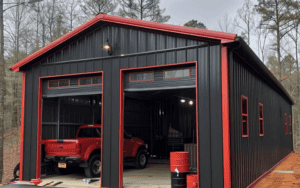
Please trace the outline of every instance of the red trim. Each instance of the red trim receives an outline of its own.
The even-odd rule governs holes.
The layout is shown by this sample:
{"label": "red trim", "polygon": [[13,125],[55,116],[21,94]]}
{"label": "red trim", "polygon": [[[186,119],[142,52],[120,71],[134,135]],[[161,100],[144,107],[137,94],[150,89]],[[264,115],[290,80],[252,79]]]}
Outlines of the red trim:
{"label": "red trim", "polygon": [[270,169],[263,174],[249,185],[248,184],[247,188],[252,188],[256,185],[266,176],[274,170],[274,168],[280,164],[293,153],[294,153],[293,151],[291,152],[286,156],[282,159]]}
{"label": "red trim", "polygon": [[98,14],[93,18],[80,26],[51,43],[47,45],[33,54],[24,59],[11,67],[12,71],[19,71],[19,68],[28,63],[47,52],[56,47],[60,44],[66,41],[79,34],[90,27],[99,22],[114,23],[136,27],[156,30],[168,32],[193,36],[205,38],[216,39],[221,40],[221,43],[233,42],[237,34],[224,33],[224,32],[213,31],[202,29],[198,29],[188,27],[173,25],[159,23],[153,22],[122,17],[103,14]]}
{"label": "red trim", "polygon": [[[154,71],[143,71],[145,72],[140,72],[130,73],[129,76],[129,82],[137,82],[150,81],[154,81]],[[132,74],[142,74],[143,73],[152,73],[152,79],[144,80],[132,80],[131,77]]]}
{"label": "red trim", "polygon": [[[175,69],[163,70],[163,80],[178,79],[189,78],[191,77],[191,68],[177,68],[179,69]],[[166,79],[165,76],[165,71],[173,71],[180,70],[184,70],[185,69],[189,69],[189,76],[187,77],[182,77],[168,78]]]}
{"label": "red trim", "polygon": [[[259,129],[259,136],[264,136],[264,127],[263,112],[263,104],[261,103],[259,103],[258,111],[259,123],[258,121]],[[260,121],[262,121],[262,126],[260,126]],[[262,114],[262,116],[259,115]],[[261,109],[261,114],[260,112]],[[261,130],[262,127],[262,132]]]}
{"label": "red trim", "polygon": [[287,120],[287,114],[286,113],[284,114],[285,118],[284,124],[285,128],[285,134],[289,133],[288,132],[287,128],[288,130],[287,122],[288,118]]}
{"label": "red trim", "polygon": [[[124,132],[123,128],[124,120],[124,111],[123,107],[124,99],[123,92],[124,80],[123,76],[125,71],[131,70],[146,69],[161,67],[173,66],[180,65],[192,64],[193,62],[196,66],[196,71],[197,69],[197,61],[191,61],[189,62],[175,63],[171,64],[161,65],[149,66],[145,67],[129,68],[120,69],[120,95],[119,102],[120,106],[119,117],[119,129],[120,133]],[[119,188],[123,188],[123,135],[124,134],[119,134]],[[198,141],[198,137],[197,140],[197,166],[197,173],[199,178],[199,157],[198,148],[199,144]],[[196,120],[198,120],[198,106],[198,102],[196,102]],[[196,101],[198,101],[197,90],[197,84],[196,87]],[[198,133],[198,121],[196,123],[196,128]],[[197,70],[196,72],[196,85],[197,83]]]}
{"label": "red trim", "polygon": [[[104,102],[103,98],[104,92],[103,94],[104,84],[104,71],[100,71],[103,73],[101,73],[102,79],[102,88],[101,103],[101,125],[102,123],[101,130],[101,155],[100,153],[101,160],[100,158],[101,166],[100,177],[100,181],[103,182],[102,176],[103,166],[103,156],[102,158],[103,154],[102,156],[103,152],[103,125],[104,127],[103,120],[103,102]],[[102,183],[101,182],[100,188],[102,187]]]}
{"label": "red trim", "polygon": [[[47,76],[39,77],[39,84],[38,93],[39,91],[38,100],[38,120],[37,147],[37,155],[36,160],[37,158],[36,165],[36,179],[39,179],[41,176],[41,170],[40,172],[41,164],[41,158],[40,160],[41,153],[41,149],[40,145],[45,143],[44,139],[42,142],[41,137],[41,123],[42,125],[41,119],[42,114],[41,110],[42,104],[42,80],[46,78],[50,78],[63,77],[81,75],[94,74],[101,73],[102,77],[102,84],[103,82],[104,72],[102,71],[95,71],[93,72],[75,73],[71,74],[57,75],[51,76]],[[103,86],[102,89],[102,102],[101,106],[102,110],[101,115],[102,115],[101,119],[102,123],[101,123],[103,126]],[[101,170],[100,176],[101,182],[103,182],[102,177],[102,153],[103,151],[101,146]],[[101,137],[103,138],[103,127],[102,125],[101,133]],[[101,145],[103,145],[103,140],[102,138],[101,141]],[[20,172],[20,178],[21,176],[21,170]]]}
{"label": "red trim", "polygon": [[23,157],[24,137],[24,126],[25,110],[25,90],[26,76],[26,72],[23,72],[22,85],[22,92],[21,115],[21,130],[20,141],[21,139],[20,148],[20,164],[19,177],[19,181],[22,181],[23,179]]}
{"label": "red trim", "polygon": [[[95,78],[99,78],[100,77],[101,79],[101,76],[95,76],[93,77],[84,77],[78,78],[78,86],[80,87],[91,86],[98,85],[102,85],[102,83],[94,84],[92,83],[92,79]],[[91,79],[91,84],[83,85],[80,84],[80,79]]]}
{"label": "red trim", "polygon": [[289,116],[290,122],[289,126],[290,124],[290,134],[292,134],[292,121],[291,116]]}
{"label": "red trim", "polygon": [[230,188],[231,186],[231,174],[230,153],[230,133],[229,112],[229,87],[228,58],[228,48],[222,45],[221,50],[221,61],[222,65],[221,69],[222,87],[222,109],[223,139],[223,155],[224,181],[224,188]]}
{"label": "red trim", "polygon": [[[246,96],[242,95],[241,96],[241,117],[242,133],[242,137],[249,137],[249,132],[248,117],[248,98]],[[247,121],[246,119],[247,125],[247,133],[248,134],[244,135],[243,122],[243,117],[247,117]],[[246,99],[246,105],[247,113],[243,113],[243,99]]]}
{"label": "red trim", "polygon": [[[70,87],[70,79],[59,79],[55,80],[49,80],[48,82],[48,87],[46,88],[51,89],[63,88],[67,88]],[[63,80],[68,80],[69,81],[69,85],[67,86],[59,86],[59,82]],[[51,87],[49,86],[50,84],[49,83],[54,81],[58,81],[58,87]]]}

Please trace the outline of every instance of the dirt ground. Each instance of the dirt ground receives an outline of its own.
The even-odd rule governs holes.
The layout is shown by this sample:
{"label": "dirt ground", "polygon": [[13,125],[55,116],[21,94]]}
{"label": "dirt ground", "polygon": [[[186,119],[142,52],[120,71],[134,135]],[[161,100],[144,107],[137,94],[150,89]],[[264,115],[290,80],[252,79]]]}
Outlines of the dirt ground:
{"label": "dirt ground", "polygon": [[4,142],[3,165],[3,171],[2,184],[5,184],[15,177],[13,177],[13,170],[20,160],[20,127],[18,127],[8,131],[4,136]]}

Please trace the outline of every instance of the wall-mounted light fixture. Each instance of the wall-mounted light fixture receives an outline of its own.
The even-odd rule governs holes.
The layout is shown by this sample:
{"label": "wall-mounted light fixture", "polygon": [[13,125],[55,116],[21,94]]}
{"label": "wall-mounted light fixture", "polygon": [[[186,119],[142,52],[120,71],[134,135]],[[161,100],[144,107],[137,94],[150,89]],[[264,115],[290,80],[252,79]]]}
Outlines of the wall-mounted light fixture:
{"label": "wall-mounted light fixture", "polygon": [[105,43],[106,44],[102,45],[102,49],[103,49],[110,55],[112,55],[112,48],[110,44],[109,43],[109,39],[107,38]]}

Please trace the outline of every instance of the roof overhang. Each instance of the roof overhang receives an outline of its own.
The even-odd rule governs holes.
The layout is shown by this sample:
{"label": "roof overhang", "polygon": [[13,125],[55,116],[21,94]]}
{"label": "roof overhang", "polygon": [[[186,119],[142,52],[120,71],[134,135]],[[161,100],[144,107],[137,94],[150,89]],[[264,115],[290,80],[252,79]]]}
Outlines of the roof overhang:
{"label": "roof overhang", "polygon": [[285,98],[293,105],[294,103],[290,95],[289,94],[277,78],[271,72],[259,58],[255,53],[247,44],[241,37],[236,37],[234,41],[224,44],[224,45],[228,46],[240,56],[245,59],[250,67],[251,67],[260,75],[271,85]]}
{"label": "roof overhang", "polygon": [[9,68],[13,71],[20,71],[20,68],[27,64],[29,64],[33,62],[40,61],[40,57],[53,50],[61,46],[63,49],[63,45],[67,45],[64,43],[70,43],[73,38],[74,38],[83,32],[89,30],[93,27],[97,26],[97,23],[102,22],[107,23],[111,23],[125,25],[134,27],[154,30],[171,33],[174,33],[191,36],[202,38],[205,38],[218,40],[222,43],[229,43],[235,41],[236,34],[226,33],[217,31],[213,31],[204,29],[193,28],[181,26],[173,25],[166,24],[153,22],[122,17],[103,14],[98,14],[93,18],[80,26],[51,43],[50,43],[36,52],[30,55],[24,59]]}

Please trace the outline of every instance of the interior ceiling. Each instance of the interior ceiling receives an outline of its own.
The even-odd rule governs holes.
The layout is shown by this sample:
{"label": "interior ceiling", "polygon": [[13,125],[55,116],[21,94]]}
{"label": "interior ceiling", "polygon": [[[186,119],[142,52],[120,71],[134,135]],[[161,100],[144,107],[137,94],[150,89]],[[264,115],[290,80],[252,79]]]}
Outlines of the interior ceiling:
{"label": "interior ceiling", "polygon": [[136,91],[132,92],[126,91],[125,93],[125,97],[137,99],[142,100],[154,100],[160,98],[164,98],[168,97],[173,96],[181,97],[182,98],[195,100],[196,96],[196,90],[195,88],[191,88],[189,89],[181,89],[165,90],[161,90],[143,91]]}

